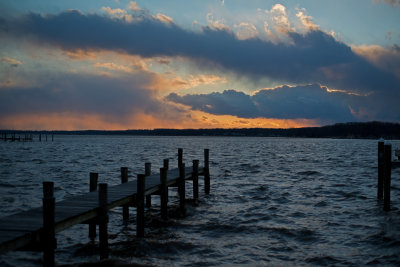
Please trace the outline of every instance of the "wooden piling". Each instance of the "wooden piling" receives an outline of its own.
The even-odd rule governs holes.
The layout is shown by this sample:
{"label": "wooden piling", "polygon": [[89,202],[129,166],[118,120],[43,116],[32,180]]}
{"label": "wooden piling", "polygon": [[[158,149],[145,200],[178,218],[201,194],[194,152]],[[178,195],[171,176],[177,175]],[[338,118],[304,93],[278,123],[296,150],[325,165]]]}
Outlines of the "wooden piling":
{"label": "wooden piling", "polygon": [[384,145],[384,210],[389,212],[390,208],[390,200],[391,180],[391,171],[392,151],[392,146],[389,142]]}
{"label": "wooden piling", "polygon": [[[121,167],[121,183],[127,183],[128,181],[128,167]],[[122,206],[123,214],[123,221],[127,222],[129,219],[129,204],[127,204]]]}
{"label": "wooden piling", "polygon": [[48,141],[48,137],[46,133],[46,143]]}
{"label": "wooden piling", "polygon": [[[90,174],[90,178],[89,191],[92,192],[97,191],[98,177],[98,173],[91,172]],[[89,220],[89,237],[91,241],[94,241],[96,237],[96,222],[95,220],[91,220],[90,222]]]}
{"label": "wooden piling", "polygon": [[[151,174],[151,164],[152,163],[149,162],[145,163],[145,174],[146,176],[150,176]],[[151,195],[147,195],[146,198],[146,206],[147,208],[151,208]]]}
{"label": "wooden piling", "polygon": [[41,134],[39,134],[39,141],[41,142],[42,141],[41,138]]}
{"label": "wooden piling", "polygon": [[185,210],[185,172],[185,165],[186,164],[182,163],[179,168],[179,179],[178,184],[179,202],[179,207],[181,215],[185,215],[186,211]]}
{"label": "wooden piling", "polygon": [[381,138],[378,142],[378,180],[377,193],[377,197],[379,200],[383,199],[383,193],[384,167],[384,140],[382,139]]}
{"label": "wooden piling", "polygon": [[207,194],[207,196],[210,192],[210,180],[209,163],[209,149],[204,149],[204,182],[205,194]]}
{"label": "wooden piling", "polygon": [[52,143],[54,140],[54,134],[52,134]]}
{"label": "wooden piling", "polygon": [[199,194],[199,189],[198,176],[199,164],[199,160],[193,160],[193,171],[192,175],[193,185],[193,197],[195,201],[196,202],[197,202]]}
{"label": "wooden piling", "polygon": [[99,206],[98,216],[99,228],[99,241],[100,259],[107,259],[109,255],[108,238],[108,224],[107,203],[108,202],[107,195],[107,184],[105,183],[100,183],[99,186],[99,192],[98,196]]}
{"label": "wooden piling", "polygon": [[43,266],[55,266],[55,255],[54,251],[56,247],[55,230],[55,209],[54,186],[54,182],[43,182],[43,230],[42,234],[43,256]]}
{"label": "wooden piling", "polygon": [[145,175],[143,174],[138,174],[137,179],[137,196],[136,200],[137,218],[137,234],[136,234],[138,238],[144,237],[144,208],[145,188]]}
{"label": "wooden piling", "polygon": [[169,159],[164,159],[163,162],[163,168],[167,170],[169,169]]}
{"label": "wooden piling", "polygon": [[182,148],[178,148],[178,168],[180,168],[180,167],[183,163],[183,150]]}
{"label": "wooden piling", "polygon": [[168,195],[167,176],[167,169],[165,168],[160,168],[160,179],[161,187],[160,192],[161,216],[162,220],[167,220],[168,218],[168,210],[167,206],[168,200]]}

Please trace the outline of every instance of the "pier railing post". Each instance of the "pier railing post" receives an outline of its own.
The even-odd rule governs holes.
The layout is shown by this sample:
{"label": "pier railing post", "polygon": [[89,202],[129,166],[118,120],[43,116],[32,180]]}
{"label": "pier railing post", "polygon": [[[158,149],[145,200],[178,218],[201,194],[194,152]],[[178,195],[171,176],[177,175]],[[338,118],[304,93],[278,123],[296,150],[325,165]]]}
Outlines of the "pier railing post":
{"label": "pier railing post", "polygon": [[[128,181],[128,167],[121,167],[121,183],[127,183]],[[129,204],[125,204],[127,205],[123,205],[122,210],[123,208],[123,221],[125,221],[125,222],[129,220]]]}
{"label": "pier railing post", "polygon": [[180,168],[180,167],[183,163],[183,150],[182,148],[178,148],[178,168]]}
{"label": "pier railing post", "polygon": [[383,200],[383,193],[384,167],[384,140],[382,139],[381,138],[378,142],[378,179],[377,194],[377,198],[381,200],[382,198]]}
{"label": "pier railing post", "polygon": [[[97,191],[98,177],[98,173],[91,172],[90,175],[89,191],[92,192]],[[91,220],[89,223],[89,237],[91,241],[94,241],[96,237],[96,222],[95,220]]]}
{"label": "pier railing post", "polygon": [[183,162],[179,168],[179,177],[178,188],[179,196],[180,202],[179,200],[180,206],[179,204],[181,214],[184,215],[185,215],[185,175],[185,165]]}
{"label": "pier railing post", "polygon": [[160,181],[161,185],[160,194],[161,216],[162,220],[167,220],[168,218],[168,210],[167,206],[168,200],[168,195],[167,176],[167,169],[163,168],[160,168]]}
{"label": "pier railing post", "polygon": [[43,230],[42,234],[43,254],[43,266],[55,266],[55,255],[54,251],[56,247],[55,230],[55,209],[54,186],[54,182],[43,182]]}
{"label": "pier railing post", "polygon": [[391,180],[391,171],[392,151],[392,146],[389,142],[384,145],[384,210],[389,212],[390,208],[390,200]]}
{"label": "pier railing post", "polygon": [[107,259],[109,255],[108,238],[108,224],[107,203],[108,202],[107,195],[107,184],[105,183],[100,183],[99,186],[99,192],[98,196],[99,206],[99,214],[98,218],[99,222],[99,241],[100,259]]}
{"label": "pier railing post", "polygon": [[209,163],[209,149],[204,149],[204,180],[205,194],[207,194],[207,196],[210,192],[210,180]]}
{"label": "pier railing post", "polygon": [[137,233],[137,237],[144,237],[144,211],[145,181],[145,175],[143,174],[138,174],[137,179],[137,196],[136,200],[137,216]]}
{"label": "pier railing post", "polygon": [[199,164],[199,160],[193,160],[193,170],[192,174],[193,186],[193,197],[195,201],[196,202],[197,202],[199,195],[199,191],[198,174]]}
{"label": "pier railing post", "polygon": [[[146,176],[150,176],[151,174],[151,163],[147,162],[146,164],[145,162],[145,174]],[[151,208],[151,195],[147,195],[146,198],[146,206],[147,208]]]}

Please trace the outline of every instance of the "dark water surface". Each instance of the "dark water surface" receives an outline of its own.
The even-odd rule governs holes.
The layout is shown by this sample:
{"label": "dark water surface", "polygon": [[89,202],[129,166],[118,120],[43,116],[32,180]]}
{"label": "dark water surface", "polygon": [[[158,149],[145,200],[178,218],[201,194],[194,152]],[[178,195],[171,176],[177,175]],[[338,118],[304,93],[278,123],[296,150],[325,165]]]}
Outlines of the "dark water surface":
{"label": "dark water surface", "polygon": [[[400,266],[400,168],[392,171],[392,212],[382,212],[382,203],[376,200],[377,163],[376,158],[377,142],[372,140],[292,139],[283,138],[157,137],[79,136],[56,136],[54,142],[0,143],[0,217],[41,205],[41,182],[47,180],[54,180],[56,200],[61,200],[88,191],[89,172],[99,172],[99,181],[114,185],[120,183],[120,166],[130,167],[130,180],[135,179],[135,174],[144,172],[144,162],[152,162],[153,171],[160,170],[163,158],[170,158],[170,166],[175,167],[177,163],[177,147],[183,147],[185,164],[191,165],[193,159],[203,160],[203,148],[210,148],[211,170],[211,196],[201,193],[199,206],[188,205],[187,216],[183,218],[174,217],[166,224],[159,221],[158,196],[153,197],[153,207],[147,211],[146,238],[139,240],[135,238],[135,209],[131,209],[131,221],[125,226],[122,221],[120,207],[111,211],[109,228],[111,256],[127,262],[150,264],[158,266],[302,266],[318,265],[347,266],[369,265],[374,266]],[[58,245],[56,257],[57,264],[72,264],[98,260],[97,246],[90,243],[86,225],[77,225],[57,235]],[[41,265],[41,253],[13,251],[0,255],[0,266]],[[171,210],[178,204],[175,190],[171,190]],[[191,185],[187,184],[186,197],[191,197]],[[393,141],[393,147],[400,147],[400,141]]]}

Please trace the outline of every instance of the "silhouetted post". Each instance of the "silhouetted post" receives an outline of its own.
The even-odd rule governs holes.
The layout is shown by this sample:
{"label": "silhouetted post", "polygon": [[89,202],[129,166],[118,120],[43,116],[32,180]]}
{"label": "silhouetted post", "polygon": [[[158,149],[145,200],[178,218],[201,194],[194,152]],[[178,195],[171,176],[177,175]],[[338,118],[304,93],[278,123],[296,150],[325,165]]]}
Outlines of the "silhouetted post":
{"label": "silhouetted post", "polygon": [[41,143],[41,134],[39,134],[39,140]]}
{"label": "silhouetted post", "polygon": [[107,195],[107,184],[105,183],[100,183],[99,186],[99,192],[98,196],[99,206],[99,214],[98,218],[99,224],[99,241],[100,259],[107,259],[109,254],[108,241],[108,224],[107,203],[108,202]]}
{"label": "silhouetted post", "polygon": [[210,192],[210,180],[209,163],[209,149],[204,149],[204,178],[205,194],[207,194],[207,196]]}
{"label": "silhouetted post", "polygon": [[55,209],[54,186],[54,182],[43,182],[43,230],[42,234],[43,254],[43,266],[55,266],[55,255],[54,251],[56,247],[55,230]]}
{"label": "silhouetted post", "polygon": [[164,159],[163,162],[163,168],[167,170],[169,169],[169,159]]}
{"label": "silhouetted post", "polygon": [[391,180],[391,171],[392,151],[392,146],[389,142],[384,145],[384,210],[389,212],[390,208],[390,200]]}
{"label": "silhouetted post", "polygon": [[182,148],[178,148],[178,168],[180,168],[180,167],[183,163],[183,150]]}
{"label": "silhouetted post", "polygon": [[[98,177],[98,173],[91,172],[90,174],[90,178],[89,191],[92,192],[97,191]],[[91,220],[89,223],[89,237],[91,241],[94,241],[96,237],[96,222],[95,220]]]}
{"label": "silhouetted post", "polygon": [[[151,163],[147,162],[149,163],[145,163],[145,174],[146,176],[150,176],[151,174]],[[149,208],[151,207],[151,195],[147,195],[146,198],[146,207]]]}
{"label": "silhouetted post", "polygon": [[145,175],[143,174],[138,174],[137,181],[137,196],[136,200],[137,216],[137,237],[144,237],[144,205],[145,185]]}
{"label": "silhouetted post", "polygon": [[161,217],[163,220],[167,220],[168,218],[168,209],[167,211],[168,195],[167,176],[167,169],[163,168],[160,168],[160,179],[161,187],[160,191]]}
{"label": "silhouetted post", "polygon": [[46,143],[48,141],[48,137],[46,133]]}
{"label": "silhouetted post", "polygon": [[378,179],[377,194],[377,198],[379,199],[383,199],[383,186],[384,168],[384,140],[382,139],[381,138],[378,142]]}
{"label": "silhouetted post", "polygon": [[193,160],[193,172],[192,176],[193,184],[193,197],[195,201],[196,202],[197,202],[199,194],[198,174],[199,164],[199,160]]}
{"label": "silhouetted post", "polygon": [[180,211],[182,215],[185,215],[185,165],[186,164],[182,163],[179,168],[179,175],[178,188],[180,203]]}
{"label": "silhouetted post", "polygon": [[[163,169],[164,167],[166,174],[166,178],[167,176],[167,175],[169,167],[169,159],[164,159],[163,162]],[[166,193],[167,203],[168,201],[168,193],[169,195],[168,186],[166,189]]]}
{"label": "silhouetted post", "polygon": [[[128,181],[128,167],[121,167],[121,183],[127,183]],[[127,205],[123,205],[122,210],[123,208],[123,221],[125,221],[125,222],[129,220],[129,204],[125,204]]]}
{"label": "silhouetted post", "polygon": [[52,134],[52,143],[54,140],[54,134]]}

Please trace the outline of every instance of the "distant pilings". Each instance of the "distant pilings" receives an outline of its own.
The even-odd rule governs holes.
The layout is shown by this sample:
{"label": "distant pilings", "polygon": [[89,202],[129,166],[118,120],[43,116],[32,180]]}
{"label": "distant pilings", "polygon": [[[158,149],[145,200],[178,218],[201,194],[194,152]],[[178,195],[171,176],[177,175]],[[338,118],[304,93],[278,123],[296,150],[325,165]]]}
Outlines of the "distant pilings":
{"label": "distant pilings", "polygon": [[[35,135],[31,133],[19,133],[21,134],[14,133],[4,132],[0,134],[0,140],[5,141],[12,141],[10,142],[20,141],[25,142],[30,141],[34,141],[35,139]],[[54,134],[43,134],[43,141],[49,141],[51,138],[51,141],[54,141]],[[42,140],[42,133],[39,133],[37,136],[37,139],[40,143]]]}

